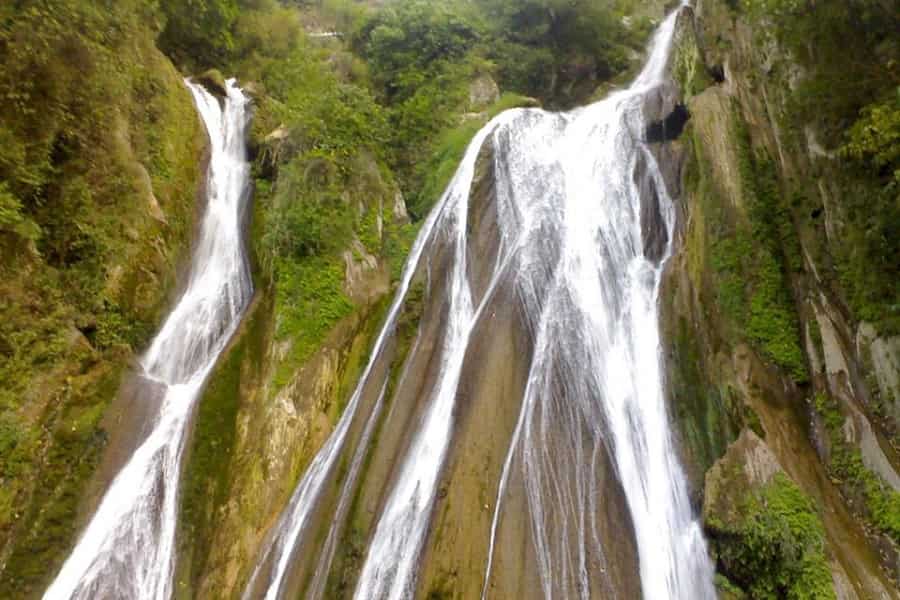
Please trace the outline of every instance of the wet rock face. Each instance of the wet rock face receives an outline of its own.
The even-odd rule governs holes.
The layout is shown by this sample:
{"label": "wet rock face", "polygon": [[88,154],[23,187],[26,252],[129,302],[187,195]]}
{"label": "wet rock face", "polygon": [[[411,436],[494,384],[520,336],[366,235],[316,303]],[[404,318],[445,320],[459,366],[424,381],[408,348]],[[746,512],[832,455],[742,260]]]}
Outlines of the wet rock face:
{"label": "wet rock face", "polygon": [[680,195],[680,176],[682,161],[681,147],[673,143],[681,134],[690,116],[686,108],[681,102],[681,91],[672,83],[665,83],[646,94],[642,109],[647,126],[641,134],[650,144],[650,151],[662,176],[666,190],[658,189],[659,183],[648,175],[647,157],[642,153],[637,155],[634,173],[634,181],[639,189],[641,201],[641,213],[640,218],[645,257],[656,263],[661,260],[669,242],[669,238],[664,218],[660,211],[660,192],[666,193],[673,199]]}
{"label": "wet rock face", "polygon": [[[484,582],[497,490],[523,402],[535,346],[533,318],[524,311],[516,279],[507,278],[500,282],[471,333],[471,344],[462,368],[454,417],[454,439],[441,479],[418,586],[420,597],[443,597],[477,598],[486,584],[489,598],[544,598],[538,557],[535,548],[534,522],[520,457],[515,460],[497,524],[492,570]],[[630,514],[611,456],[605,450],[594,459],[603,499],[590,517],[605,553],[589,552],[589,584],[591,597],[640,597],[641,591],[636,548]],[[510,140],[502,135],[486,142],[478,155],[469,201],[468,227],[470,256],[478,258],[467,265],[474,298],[482,298],[501,247],[496,177],[516,165],[508,164],[505,150]],[[547,444],[560,444],[560,456],[564,455],[571,434],[561,427],[544,438]],[[548,515],[542,526],[552,539],[565,521],[561,515]],[[547,244],[544,250],[547,262],[552,264],[561,251],[556,244]],[[573,530],[569,544],[581,544]]]}
{"label": "wet rock face", "polygon": [[686,124],[690,118],[690,113],[685,105],[678,103],[671,112],[662,119],[653,122],[649,124],[646,130],[646,139],[651,143],[658,143],[672,141],[680,137]]}
{"label": "wet rock face", "polygon": [[856,341],[857,351],[871,369],[876,384],[872,392],[877,396],[874,400],[883,413],[885,418],[888,422],[890,433],[896,435],[900,429],[900,336],[888,337],[879,337],[873,326],[867,323],[862,323],[858,330]]}
{"label": "wet rock face", "polygon": [[662,258],[669,242],[669,234],[660,210],[660,200],[656,182],[652,178],[647,176],[646,158],[639,154],[634,174],[635,183],[639,186],[641,198],[641,213],[640,218],[645,257],[654,262],[659,262]]}

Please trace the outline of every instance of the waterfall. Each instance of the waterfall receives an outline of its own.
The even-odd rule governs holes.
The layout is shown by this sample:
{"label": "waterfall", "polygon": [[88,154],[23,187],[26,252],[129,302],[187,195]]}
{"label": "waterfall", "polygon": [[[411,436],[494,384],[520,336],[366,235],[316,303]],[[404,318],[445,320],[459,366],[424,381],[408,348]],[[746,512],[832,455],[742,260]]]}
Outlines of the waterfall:
{"label": "waterfall", "polygon": [[[595,104],[565,114],[518,108],[498,115],[476,135],[450,185],[425,222],[407,262],[398,292],[358,385],[333,433],[314,459],[267,539],[243,597],[275,599],[293,592],[286,581],[303,542],[318,555],[305,598],[323,598],[323,578],[331,566],[334,542],[359,477],[359,463],[369,441],[371,422],[379,418],[386,388],[376,373],[415,275],[425,272],[430,286],[441,290],[439,332],[431,344],[433,370],[419,398],[420,412],[390,474],[356,583],[354,598],[360,600],[413,598],[442,470],[454,435],[454,414],[467,358],[477,354],[478,328],[489,328],[501,289],[523,316],[531,343],[524,393],[496,491],[482,597],[491,597],[491,576],[504,503],[512,480],[522,481],[530,538],[544,598],[588,598],[617,592],[601,575],[609,549],[602,544],[597,518],[607,490],[597,471],[603,456],[609,456],[632,522],[625,526],[635,537],[641,591],[646,599],[714,599],[713,570],[699,524],[691,511],[685,480],[670,430],[664,395],[658,307],[660,277],[670,250],[676,213],[652,149],[645,140],[647,104],[664,84],[678,10],[657,28],[645,67],[631,86]],[[478,217],[471,204],[476,173],[486,147],[492,148],[496,256],[477,251]],[[338,494],[336,519],[327,527],[326,546],[316,546],[313,519],[324,495]],[[374,386],[382,391],[365,416],[361,398]],[[349,449],[350,429],[366,423],[357,448]],[[345,452],[351,455],[349,470],[336,468]],[[416,356],[418,341],[406,364]]]}
{"label": "waterfall", "polygon": [[186,288],[141,361],[146,384],[163,386],[164,392],[152,429],[109,486],[98,508],[57,577],[44,596],[45,600],[112,598],[168,600],[173,591],[178,484],[189,419],[207,376],[236,328],[252,294],[252,283],[242,238],[241,228],[249,192],[249,165],[246,158],[245,132],[249,118],[248,101],[232,79],[228,81],[224,106],[199,85],[186,81],[210,137],[211,153],[206,183],[207,204],[194,252]]}
{"label": "waterfall", "polygon": [[[692,516],[684,477],[671,436],[664,399],[658,319],[658,293],[662,268],[669,254],[674,222],[674,209],[655,159],[642,138],[647,126],[641,108],[647,96],[663,81],[678,12],[669,16],[656,32],[647,64],[630,88],[561,118],[549,132],[534,127],[516,132],[517,142],[509,145],[507,161],[517,165],[506,200],[545,234],[551,229],[558,237],[557,263],[549,276],[523,284],[524,302],[536,319],[535,353],[520,415],[504,467],[494,516],[484,597],[487,593],[499,513],[512,464],[522,465],[545,597],[589,598],[587,576],[588,551],[584,545],[573,545],[558,531],[576,529],[575,539],[590,540],[592,525],[584,517],[596,513],[598,483],[590,466],[609,434],[615,462],[631,515],[639,553],[642,589],[645,598],[713,599],[712,570],[699,524]],[[546,206],[528,172],[542,161],[558,161],[559,205]],[[655,259],[642,224],[647,218],[663,222],[664,256]],[[642,196],[641,176],[647,178],[658,199],[650,204]],[[562,445],[548,439],[561,425],[572,438]],[[576,482],[566,488],[549,484],[560,479]],[[547,513],[554,513],[555,527],[549,529]],[[645,173],[635,176],[639,163],[646,165]],[[527,258],[540,264],[542,255]],[[654,208],[659,214],[641,214]],[[544,114],[539,121],[554,119]]]}

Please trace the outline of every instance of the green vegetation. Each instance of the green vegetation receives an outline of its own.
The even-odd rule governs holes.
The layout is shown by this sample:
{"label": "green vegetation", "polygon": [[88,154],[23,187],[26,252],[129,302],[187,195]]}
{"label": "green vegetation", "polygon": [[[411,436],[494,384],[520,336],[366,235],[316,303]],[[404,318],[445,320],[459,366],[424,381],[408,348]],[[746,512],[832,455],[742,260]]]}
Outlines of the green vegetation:
{"label": "green vegetation", "polygon": [[196,0],[187,2],[180,0],[158,0],[159,8],[162,14],[157,16],[165,23],[158,40],[159,47],[178,64],[186,64],[190,66],[221,64],[235,48],[233,30],[241,5],[254,3],[241,0]]}
{"label": "green vegetation", "polygon": [[709,524],[713,532],[713,543],[719,566],[727,575],[729,580],[747,591],[750,597],[761,599],[785,598],[799,600],[816,600],[836,598],[825,553],[825,535],[823,526],[809,498],[783,473],[778,473],[760,489],[742,496],[741,505],[737,508],[738,516],[727,523],[715,519]]}
{"label": "green vegetation", "polygon": [[[759,346],[768,357],[781,366],[798,382],[806,381],[808,377],[804,353],[801,347],[796,311],[794,307],[788,270],[792,268],[799,272],[801,265],[788,263],[787,256],[799,258],[800,250],[790,213],[785,209],[773,161],[767,156],[756,154],[751,150],[748,133],[738,130],[739,163],[750,225],[749,240],[746,232],[739,233],[731,250],[744,253],[744,260],[751,260],[750,274],[751,288],[745,332],[749,339]],[[734,253],[725,262],[734,262],[740,259]],[[736,123],[742,123],[737,116]]]}
{"label": "green vegetation", "polygon": [[210,551],[210,545],[218,526],[215,509],[228,502],[230,487],[229,467],[233,458],[237,435],[238,417],[242,395],[251,383],[258,385],[262,378],[268,340],[267,313],[272,308],[261,302],[252,306],[230,350],[211,375],[209,384],[198,407],[188,455],[182,480],[180,524],[181,530],[190,540],[194,562],[191,566],[192,573],[202,573]]}
{"label": "green vegetation", "polygon": [[687,319],[681,317],[667,334],[668,343],[672,349],[669,386],[672,400],[671,405],[681,433],[681,444],[690,457],[685,463],[698,470],[698,478],[709,469],[735,439],[748,416],[742,413],[751,411],[744,409],[732,388],[719,389],[707,381],[706,371],[710,366],[705,364],[699,341]]}
{"label": "green vegetation", "polygon": [[611,79],[628,70],[630,63],[627,57],[630,50],[641,52],[652,27],[647,17],[638,19],[630,29],[621,22],[625,11],[631,11],[634,7],[625,2],[604,3],[585,0],[478,0],[489,24],[490,39],[495,40],[487,57],[498,65],[499,79],[502,87],[543,99],[551,106],[569,106],[589,96],[599,82]]}
{"label": "green vegetation", "polygon": [[[253,137],[261,152],[257,164],[257,198],[265,232],[256,245],[265,276],[275,286],[276,340],[291,347],[277,370],[275,390],[285,383],[336,323],[354,309],[343,285],[344,253],[357,238],[367,252],[388,262],[395,280],[417,228],[397,222],[390,211],[397,185],[405,191],[413,217],[422,218],[443,191],[472,135],[493,115],[506,108],[534,103],[525,97],[508,93],[479,113],[462,120],[463,111],[482,108],[470,106],[469,85],[474,77],[499,73],[493,44],[483,42],[511,28],[534,34],[525,45],[535,47],[555,36],[564,41],[556,51],[555,68],[562,68],[564,56],[591,54],[604,61],[602,77],[624,69],[622,42],[639,44],[638,34],[627,32],[612,11],[530,2],[527,13],[490,1],[468,5],[407,0],[369,11],[341,3],[312,3],[318,17],[342,24],[353,54],[336,41],[309,40],[302,32],[303,13],[265,0],[246,6],[234,18],[227,41],[195,56],[215,56],[224,50],[236,71],[259,86]],[[487,15],[503,19],[488,28]]]}
{"label": "green vegetation", "polygon": [[421,158],[443,154],[454,136],[458,147],[466,145],[458,140],[468,137],[458,129],[473,129],[475,125],[460,120],[461,113],[482,108],[470,105],[469,84],[479,75],[494,76],[505,90],[538,98],[550,105],[571,105],[587,98],[598,84],[624,72],[631,65],[626,56],[629,50],[640,50],[649,31],[644,25],[630,29],[622,25],[621,14],[602,4],[580,0],[574,2],[555,0],[480,0],[470,3],[434,2],[426,0],[407,0],[393,3],[361,20],[361,25],[351,36],[353,47],[368,65],[377,98],[386,108],[389,125],[389,163],[410,200],[411,212],[417,216],[435,201],[435,183],[443,177],[427,181]]}
{"label": "green vegetation", "polygon": [[[373,524],[373,514],[363,510],[363,500],[362,495],[364,486],[358,484],[349,512],[351,516],[349,525],[343,533],[327,582],[327,596],[338,598],[350,593],[354,586],[365,557],[366,538]],[[397,384],[410,350],[418,333],[419,325],[425,307],[426,295],[426,286],[422,281],[412,283],[407,293],[402,310],[397,320],[395,340],[396,346],[391,360],[387,386],[384,397],[389,403],[394,396]],[[366,455],[360,471],[361,482],[373,461],[374,452],[370,451]],[[370,450],[376,448],[384,421],[379,420],[369,445]],[[388,403],[381,409],[385,411],[391,410]]]}
{"label": "green vegetation", "polygon": [[835,151],[838,159],[829,161],[829,175],[840,188],[842,232],[829,241],[826,264],[834,261],[832,277],[838,282],[855,318],[873,323],[885,335],[900,334],[900,263],[895,259],[900,253],[900,80],[900,42],[895,34],[900,26],[900,14],[893,3],[876,0],[827,0],[813,4],[792,0],[743,0],[739,8],[761,22],[807,71],[790,97],[789,120],[797,131],[811,124],[827,147]]}
{"label": "green vegetation", "polygon": [[276,340],[290,340],[291,348],[290,355],[279,365],[274,381],[277,389],[289,382],[295,371],[317,348],[334,325],[343,317],[351,312],[353,305],[343,292],[343,266],[335,261],[321,259],[297,263],[283,262],[277,268],[279,280],[276,290],[277,321],[276,328]]}
{"label": "green vegetation", "polygon": [[0,299],[0,467],[0,550],[6,558],[0,580],[0,597],[29,597],[39,593],[69,547],[86,486],[107,443],[101,420],[133,351],[147,342],[175,280],[175,266],[191,232],[203,136],[190,96],[173,66],[156,48],[157,23],[148,4],[134,0],[95,3],[78,0],[28,0],[0,5],[0,91],[5,107],[0,116]]}
{"label": "green vegetation", "polygon": [[[0,596],[12,598],[29,597],[43,593],[49,572],[57,570],[76,531],[78,512],[87,481],[96,467],[106,442],[106,435],[99,423],[107,402],[115,393],[120,381],[121,365],[108,365],[100,375],[91,374],[70,380],[64,392],[66,398],[46,421],[53,424],[45,439],[40,431],[24,429],[22,424],[3,423],[3,442],[12,452],[3,454],[3,477],[10,480],[10,485],[0,497],[9,510],[15,537],[11,542],[11,551],[0,579]],[[35,500],[27,504],[21,502],[23,487],[29,483],[34,486],[32,493]],[[40,468],[31,483],[26,477],[37,458]],[[24,524],[23,528],[15,529],[15,524]]]}
{"label": "green vegetation", "polygon": [[451,180],[470,142],[481,128],[491,119],[503,111],[514,108],[534,106],[534,99],[510,93],[505,93],[483,112],[442,133],[437,140],[436,149],[428,159],[419,163],[416,168],[418,179],[422,181],[421,191],[408,204],[408,209],[414,215],[425,215],[439,198]]}
{"label": "green vegetation", "polygon": [[694,166],[690,164],[685,183],[704,203],[703,209],[708,230],[708,256],[704,256],[714,277],[715,301],[730,330],[745,338],[760,350],[764,356],[783,369],[797,382],[805,382],[808,378],[805,356],[800,344],[798,320],[791,292],[789,273],[800,268],[796,261],[800,251],[790,214],[786,208],[772,160],[763,153],[754,152],[739,115],[735,111],[733,118],[738,154],[743,211],[731,209],[730,204],[720,198],[708,171],[709,160],[704,156],[702,141],[692,140]]}
{"label": "green vegetation", "polygon": [[843,428],[844,417],[836,401],[828,395],[822,393],[815,395],[812,405],[825,427],[828,437],[830,456],[828,467],[830,473],[841,485],[844,492],[858,501],[854,506],[862,506],[864,517],[869,520],[876,529],[900,544],[900,492],[893,489],[875,473],[863,464],[861,452],[845,440]]}

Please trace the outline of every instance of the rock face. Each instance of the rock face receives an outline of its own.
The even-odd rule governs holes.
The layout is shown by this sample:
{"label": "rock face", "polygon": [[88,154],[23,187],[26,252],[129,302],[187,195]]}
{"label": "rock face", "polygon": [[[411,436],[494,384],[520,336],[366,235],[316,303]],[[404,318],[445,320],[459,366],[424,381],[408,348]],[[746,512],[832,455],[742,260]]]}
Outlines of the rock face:
{"label": "rock face", "polygon": [[[825,552],[824,529],[810,501],[784,472],[773,453],[755,433],[746,429],[724,455],[706,474],[703,518],[722,572],[749,591],[752,598],[772,594],[782,597],[836,598],[835,587]],[[846,577],[839,565],[835,565],[836,581],[844,582]]]}
{"label": "rock face", "polygon": [[[819,598],[896,598],[896,553],[890,535],[872,525],[871,498],[856,488],[886,490],[896,483],[896,451],[890,414],[897,397],[897,343],[864,324],[855,325],[811,255],[808,233],[776,234],[759,217],[781,207],[788,174],[810,173],[806,150],[791,147],[778,122],[789,86],[778,78],[759,84],[755,75],[769,59],[753,42],[761,32],[719,0],[703,0],[678,20],[677,51],[668,65],[677,85],[662,86],[642,108],[653,125],[647,133],[669,195],[680,199],[674,245],[660,296],[671,412],[696,507],[700,510],[718,568],[721,598],[809,595]],[[227,424],[227,460],[199,487],[211,501],[185,522],[198,533],[182,552],[183,597],[236,597],[250,578],[253,563],[294,487],[337,424],[383,318],[387,284],[378,258],[361,242],[345,250],[342,267],[348,292],[359,309],[339,324],[284,388],[273,391],[273,365],[284,350],[272,337],[278,315],[264,296],[230,361],[211,381],[207,409],[235,403]],[[312,509],[311,524],[301,532],[284,588],[288,595],[344,598],[352,594],[401,457],[426,409],[424,401],[440,371],[439,348],[449,318],[444,303],[452,260],[449,241],[444,239],[413,279],[397,323],[359,396],[359,415],[348,425],[347,442]],[[534,333],[517,305],[515,289],[500,285],[471,334],[478,339],[463,360],[452,434],[419,567],[417,597],[476,598],[481,595],[499,481],[527,378]],[[514,470],[497,526],[489,597],[541,597],[541,587],[522,472]],[[595,517],[607,556],[591,571],[590,590],[639,596],[639,567],[625,500],[611,460],[604,452],[594,466],[606,502]],[[494,169],[504,167],[491,144],[485,144],[476,165],[466,229],[472,294],[480,299],[490,282],[490,269],[500,252]],[[661,259],[668,239],[657,218],[660,190],[640,175],[647,165],[638,163],[635,175],[643,183],[641,228],[649,259]],[[379,224],[407,221],[401,196],[388,197]],[[475,81],[471,101],[474,107],[497,95],[494,82]],[[849,478],[834,465],[851,465],[860,479]]]}
{"label": "rock face", "polygon": [[[353,309],[322,334],[322,338],[299,361],[293,359],[298,336],[278,335],[279,320],[283,318],[277,282],[267,281],[261,268],[257,268],[257,287],[260,291],[233,342],[210,377],[206,393],[199,404],[182,483],[181,522],[176,597],[239,598],[265,541],[265,535],[286,504],[295,486],[335,426],[362,371],[385,314],[386,296],[392,287],[389,260],[376,249],[384,246],[389,235],[387,222],[405,224],[405,213],[395,207],[398,190],[377,177],[358,183],[359,232],[335,258],[334,275],[337,289],[318,293],[341,294]],[[359,179],[372,172],[371,164],[360,158]],[[292,575],[300,579],[305,572],[300,564]],[[323,518],[319,524],[324,528],[331,520]]]}
{"label": "rock face", "polygon": [[196,81],[202,85],[214,95],[220,98],[226,97],[226,89],[224,76],[216,69],[210,69],[195,77]]}
{"label": "rock face", "polygon": [[[718,568],[732,583],[722,593],[761,595],[763,582],[740,570],[751,558],[727,545],[745,537],[753,524],[778,522],[775,497],[794,499],[822,535],[822,554],[831,576],[822,597],[859,598],[898,598],[897,526],[887,514],[898,514],[896,424],[893,411],[897,345],[848,313],[839,283],[822,275],[829,269],[817,244],[822,232],[786,200],[802,186],[821,198],[827,212],[840,213],[841,183],[832,179],[820,187],[821,162],[834,159],[808,149],[802,138],[787,134],[785,121],[797,67],[786,50],[780,49],[765,25],[717,0],[696,2],[692,18],[680,24],[679,43],[671,67],[691,117],[680,139],[686,149],[676,250],[669,263],[661,295],[672,412],[679,430],[683,452],[718,560]],[[781,556],[761,571],[805,563],[803,556]],[[749,508],[741,496],[755,500]]]}
{"label": "rock face", "polygon": [[475,112],[483,110],[498,100],[500,96],[500,91],[498,86],[494,79],[487,75],[480,75],[469,84],[469,110]]}

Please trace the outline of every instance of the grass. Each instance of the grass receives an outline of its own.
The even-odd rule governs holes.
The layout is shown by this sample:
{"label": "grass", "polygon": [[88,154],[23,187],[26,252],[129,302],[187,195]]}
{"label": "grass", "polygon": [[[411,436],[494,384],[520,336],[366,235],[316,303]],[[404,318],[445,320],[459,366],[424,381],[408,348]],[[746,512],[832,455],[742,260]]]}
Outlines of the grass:
{"label": "grass", "polygon": [[290,346],[287,356],[280,361],[276,369],[273,382],[276,389],[285,386],[292,378],[294,373],[315,351],[335,324],[353,310],[354,306],[343,290],[344,278],[344,266],[339,257],[312,257],[299,261],[279,260],[276,265],[276,283],[275,306],[276,322],[275,339],[279,342],[288,342]]}

